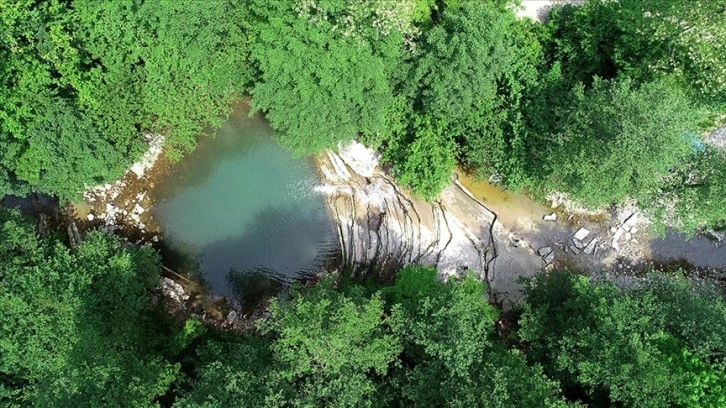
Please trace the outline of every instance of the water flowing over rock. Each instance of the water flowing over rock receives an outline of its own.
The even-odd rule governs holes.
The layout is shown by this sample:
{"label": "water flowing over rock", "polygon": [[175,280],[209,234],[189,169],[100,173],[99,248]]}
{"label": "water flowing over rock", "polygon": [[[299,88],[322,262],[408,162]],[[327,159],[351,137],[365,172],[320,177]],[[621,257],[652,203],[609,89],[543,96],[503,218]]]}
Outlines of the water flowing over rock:
{"label": "water flowing over rock", "polygon": [[337,228],[344,263],[356,269],[362,267],[374,267],[380,270],[390,272],[411,263],[435,266],[445,275],[454,274],[463,270],[473,270],[486,278],[490,262],[497,256],[491,231],[496,216],[470,196],[458,183],[451,184],[436,199],[429,203],[412,196],[401,188],[377,166],[377,155],[359,144],[355,143],[340,149],[339,154],[328,151],[318,159],[323,181],[319,191],[326,195],[328,205]]}

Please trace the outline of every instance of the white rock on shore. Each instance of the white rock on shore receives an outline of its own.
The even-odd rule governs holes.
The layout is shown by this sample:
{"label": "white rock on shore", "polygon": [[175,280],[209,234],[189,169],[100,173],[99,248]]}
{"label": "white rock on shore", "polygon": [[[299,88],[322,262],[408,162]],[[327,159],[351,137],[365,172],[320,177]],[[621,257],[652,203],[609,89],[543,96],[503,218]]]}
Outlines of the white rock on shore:
{"label": "white rock on shore", "polygon": [[160,134],[151,134],[146,136],[147,141],[149,146],[147,150],[139,161],[135,163],[130,167],[129,171],[136,174],[137,178],[141,178],[145,173],[145,171],[153,166],[157,160],[163,149],[164,141],[164,136]]}

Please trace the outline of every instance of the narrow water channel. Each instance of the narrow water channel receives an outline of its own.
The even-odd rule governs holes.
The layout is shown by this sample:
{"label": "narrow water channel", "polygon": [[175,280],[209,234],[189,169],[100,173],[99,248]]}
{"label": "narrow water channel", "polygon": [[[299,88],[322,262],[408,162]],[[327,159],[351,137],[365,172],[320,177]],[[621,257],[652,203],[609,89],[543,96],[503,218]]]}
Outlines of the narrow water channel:
{"label": "narrow water channel", "polygon": [[[617,225],[608,213],[584,216],[577,215],[570,219],[559,218],[555,221],[544,221],[543,217],[554,212],[565,215],[560,209],[554,209],[536,202],[526,195],[505,190],[485,181],[478,181],[459,170],[458,179],[473,195],[498,216],[497,220],[508,231],[514,235],[525,240],[533,249],[571,245],[570,240],[575,231],[582,226],[593,232],[591,236],[598,236],[600,240],[607,243],[611,235],[609,228]],[[701,234],[690,238],[683,234],[668,230],[664,237],[652,237],[642,230],[638,242],[620,243],[636,248],[643,258],[661,264],[675,264],[700,268],[726,269],[726,244],[717,242]],[[619,254],[610,250],[601,253],[597,256],[576,256],[557,250],[557,259],[564,261],[561,265],[583,271],[595,271],[608,269],[619,262]]]}
{"label": "narrow water channel", "polygon": [[197,149],[174,166],[169,177],[157,184],[152,192],[155,204],[153,211],[163,230],[163,255],[169,266],[204,281],[213,293],[230,297],[242,303],[253,298],[277,292],[282,286],[320,270],[337,251],[337,240],[322,197],[313,189],[319,181],[312,162],[304,158],[295,158],[273,140],[274,132],[260,114],[248,118],[247,105],[240,105],[216,133],[216,138],[200,138]]}

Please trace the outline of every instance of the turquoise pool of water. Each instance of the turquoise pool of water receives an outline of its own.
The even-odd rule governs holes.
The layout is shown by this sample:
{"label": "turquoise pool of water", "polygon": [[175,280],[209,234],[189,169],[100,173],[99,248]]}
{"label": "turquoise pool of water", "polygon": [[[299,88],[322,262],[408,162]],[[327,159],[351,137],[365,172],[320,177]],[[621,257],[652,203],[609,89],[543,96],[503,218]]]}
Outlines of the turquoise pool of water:
{"label": "turquoise pool of water", "polygon": [[320,270],[337,251],[337,239],[327,212],[324,197],[315,191],[318,179],[313,163],[308,159],[294,157],[273,140],[274,132],[260,114],[248,118],[246,106],[238,107],[212,138],[201,138],[196,150],[174,165],[170,175],[156,185],[152,192],[155,203],[153,213],[162,226],[165,262],[179,271],[203,280],[213,293],[230,297],[240,302],[278,291],[281,287]]}

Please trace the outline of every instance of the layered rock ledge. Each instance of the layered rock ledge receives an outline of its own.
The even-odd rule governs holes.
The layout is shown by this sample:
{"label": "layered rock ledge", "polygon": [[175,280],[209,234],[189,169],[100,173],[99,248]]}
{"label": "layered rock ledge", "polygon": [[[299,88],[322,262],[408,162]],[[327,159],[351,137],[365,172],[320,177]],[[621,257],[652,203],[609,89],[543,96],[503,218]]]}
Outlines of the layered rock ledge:
{"label": "layered rock ledge", "polygon": [[327,151],[317,159],[322,178],[322,186],[318,188],[324,194],[338,233],[344,263],[354,269],[373,267],[380,271],[391,272],[402,266],[413,263],[436,267],[444,275],[456,274],[466,270],[473,270],[486,280],[490,265],[497,255],[492,231],[496,215],[483,206],[455,182],[448,186],[436,199],[429,203],[413,196],[400,187],[378,167],[375,153],[359,144],[354,143],[336,152]]}

